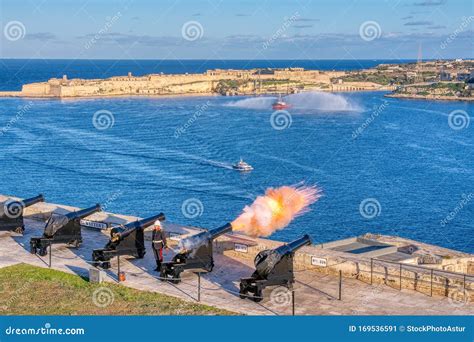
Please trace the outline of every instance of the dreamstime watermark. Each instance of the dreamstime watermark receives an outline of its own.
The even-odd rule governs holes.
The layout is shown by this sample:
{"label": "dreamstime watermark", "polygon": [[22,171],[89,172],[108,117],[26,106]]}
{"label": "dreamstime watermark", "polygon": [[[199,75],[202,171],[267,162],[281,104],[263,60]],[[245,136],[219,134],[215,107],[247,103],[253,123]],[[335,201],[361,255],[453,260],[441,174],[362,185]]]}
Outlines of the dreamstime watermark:
{"label": "dreamstime watermark", "polygon": [[202,38],[204,34],[204,29],[201,23],[197,21],[189,21],[185,23],[184,23],[182,27],[181,32],[183,38],[188,41],[195,41]]}
{"label": "dreamstime watermark", "polygon": [[269,39],[262,44],[262,48],[265,50],[269,48],[274,42],[284,36],[285,33],[291,25],[294,22],[300,17],[300,13],[296,12],[290,17],[285,17],[283,23],[275,32]]}
{"label": "dreamstime watermark", "polygon": [[15,290],[14,294],[10,296],[8,300],[0,306],[3,310],[6,310],[13,305],[16,300],[22,295],[27,292],[27,291],[32,284],[32,280],[27,280],[27,281],[23,283],[20,287]]}
{"label": "dreamstime watermark", "polygon": [[370,124],[388,107],[389,103],[385,100],[384,102],[373,110],[371,114],[357,129],[352,132],[352,139],[357,139]]}
{"label": "dreamstime watermark", "polygon": [[115,120],[113,113],[107,110],[99,110],[94,113],[92,120],[92,122],[95,128],[99,130],[105,130],[110,128],[114,126]]}
{"label": "dreamstime watermark", "polygon": [[107,196],[107,200],[102,204],[101,205],[102,210],[105,211],[106,211],[108,207],[120,197],[123,193],[123,191],[119,190]]}
{"label": "dreamstime watermark", "polygon": [[106,21],[103,27],[91,38],[84,44],[84,48],[87,50],[89,49],[101,39],[102,39],[103,35],[109,32],[109,31],[116,22],[122,17],[122,13],[121,12],[117,12],[116,14],[111,17],[106,17]]}
{"label": "dreamstime watermark", "polygon": [[24,202],[20,200],[7,200],[3,205],[3,212],[8,218],[15,219],[21,216],[22,213],[25,206]]}
{"label": "dreamstime watermark", "polygon": [[469,295],[468,290],[462,287],[458,287],[452,291],[448,294],[448,300],[451,306],[458,307],[458,308],[467,305],[469,301]]}
{"label": "dreamstime watermark", "polygon": [[380,26],[378,22],[374,21],[366,21],[360,25],[359,30],[359,34],[362,39],[367,42],[372,41],[381,37],[382,31]]}
{"label": "dreamstime watermark", "polygon": [[26,105],[20,106],[19,105],[18,110],[15,116],[8,121],[7,124],[0,129],[0,137],[2,136],[10,130],[18,121],[22,119],[25,114],[31,109],[33,105],[33,101],[29,101]]}
{"label": "dreamstime watermark", "polygon": [[469,127],[470,121],[470,117],[468,113],[466,111],[462,110],[454,110],[449,114],[448,119],[448,123],[451,129],[456,130],[461,130]]}
{"label": "dreamstime watermark", "polygon": [[445,218],[440,221],[440,225],[441,227],[445,227],[450,221],[454,220],[457,215],[474,199],[474,193],[470,192],[472,193],[466,194],[462,194],[462,198],[457,204],[454,209],[451,210]]}
{"label": "dreamstime watermark", "polygon": [[4,30],[4,35],[7,40],[12,41],[17,41],[25,37],[26,33],[26,29],[24,24],[22,22],[18,21],[10,21],[5,25]]}
{"label": "dreamstime watermark", "polygon": [[92,301],[94,305],[100,308],[104,308],[113,304],[115,297],[113,291],[106,287],[99,287],[93,292],[92,297]]}
{"label": "dreamstime watermark", "polygon": [[53,328],[50,323],[44,323],[44,327],[34,328],[26,327],[28,328],[19,328],[10,326],[5,329],[5,334],[8,335],[85,335],[85,328]]}
{"label": "dreamstime watermark", "polygon": [[181,207],[181,211],[184,217],[191,219],[193,219],[201,216],[204,212],[204,206],[202,202],[199,199],[195,198],[189,198],[182,203]]}
{"label": "dreamstime watermark", "polygon": [[190,126],[208,109],[210,105],[210,101],[207,101],[205,104],[197,106],[197,109],[191,117],[186,122],[186,123],[179,127],[175,129],[174,136],[174,138],[178,138],[185,133]]}
{"label": "dreamstime watermark", "polygon": [[278,110],[273,112],[270,118],[270,123],[273,129],[278,130],[282,130],[286,129],[290,127],[292,123],[292,117],[290,113],[288,111],[284,110]]}
{"label": "dreamstime watermark", "polygon": [[292,291],[291,291],[287,288],[282,286],[276,287],[278,288],[273,289],[270,295],[270,302],[276,306],[287,306],[291,304],[292,300]]}
{"label": "dreamstime watermark", "polygon": [[351,313],[354,315],[359,315],[368,313],[367,312],[365,308],[373,302],[378,300],[377,299],[382,295],[383,295],[384,291],[381,287],[377,286],[371,286],[364,294],[360,303],[359,302],[357,306],[355,306]]}
{"label": "dreamstime watermark", "polygon": [[461,23],[444,41],[440,44],[440,48],[443,50],[451,43],[462,33],[465,31],[474,20],[474,16],[470,16],[468,17],[462,17],[462,19]]}
{"label": "dreamstime watermark", "polygon": [[373,198],[365,198],[359,205],[359,211],[361,215],[361,216],[367,219],[372,219],[380,215],[381,213],[382,208],[380,203],[377,199]]}

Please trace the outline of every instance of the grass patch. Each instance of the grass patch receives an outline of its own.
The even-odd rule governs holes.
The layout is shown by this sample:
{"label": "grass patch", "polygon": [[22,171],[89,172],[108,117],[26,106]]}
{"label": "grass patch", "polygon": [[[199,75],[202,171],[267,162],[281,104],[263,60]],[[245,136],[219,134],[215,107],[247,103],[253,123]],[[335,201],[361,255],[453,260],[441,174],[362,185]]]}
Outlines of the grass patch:
{"label": "grass patch", "polygon": [[[20,264],[0,269],[0,314],[5,315],[232,315],[236,313],[205,305],[188,302],[174,297],[156,293],[138,290],[111,283],[94,284],[81,277],[56,270],[46,269],[25,264]],[[94,296],[99,304],[111,303],[103,308],[94,304]],[[113,297],[113,303],[109,299],[111,293]]]}

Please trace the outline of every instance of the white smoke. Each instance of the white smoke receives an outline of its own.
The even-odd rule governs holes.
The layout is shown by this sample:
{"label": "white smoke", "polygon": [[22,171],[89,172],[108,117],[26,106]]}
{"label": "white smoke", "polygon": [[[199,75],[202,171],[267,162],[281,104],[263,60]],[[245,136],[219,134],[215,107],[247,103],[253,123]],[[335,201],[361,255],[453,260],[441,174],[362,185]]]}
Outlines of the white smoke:
{"label": "white smoke", "polygon": [[191,251],[191,256],[192,256],[196,253],[198,248],[202,245],[206,243],[210,237],[210,234],[207,232],[203,232],[192,236],[181,239],[178,243],[178,248],[180,252]]}
{"label": "white smoke", "polygon": [[276,101],[274,100],[277,98],[271,97],[250,97],[252,98],[247,98],[235,101],[232,101],[226,104],[226,106],[233,107],[237,107],[253,109],[271,109],[272,103]]}
{"label": "white smoke", "polygon": [[[306,112],[317,112],[356,111],[362,111],[362,107],[353,101],[349,100],[346,96],[339,94],[320,92],[303,92],[301,93],[284,96],[284,101],[290,105],[289,111]],[[230,102],[225,106],[253,109],[272,109],[272,105],[278,97],[252,97]]]}

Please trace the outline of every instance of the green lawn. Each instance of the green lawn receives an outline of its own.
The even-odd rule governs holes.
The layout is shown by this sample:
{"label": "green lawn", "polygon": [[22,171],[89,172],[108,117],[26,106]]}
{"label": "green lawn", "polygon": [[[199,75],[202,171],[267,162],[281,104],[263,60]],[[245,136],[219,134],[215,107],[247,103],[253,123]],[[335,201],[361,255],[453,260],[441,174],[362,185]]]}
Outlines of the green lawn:
{"label": "green lawn", "polygon": [[55,270],[47,269],[24,264],[14,265],[0,269],[0,314],[5,315],[231,315],[235,313],[200,304],[188,302],[166,295],[132,289],[124,286],[108,283],[94,284],[81,277]]}

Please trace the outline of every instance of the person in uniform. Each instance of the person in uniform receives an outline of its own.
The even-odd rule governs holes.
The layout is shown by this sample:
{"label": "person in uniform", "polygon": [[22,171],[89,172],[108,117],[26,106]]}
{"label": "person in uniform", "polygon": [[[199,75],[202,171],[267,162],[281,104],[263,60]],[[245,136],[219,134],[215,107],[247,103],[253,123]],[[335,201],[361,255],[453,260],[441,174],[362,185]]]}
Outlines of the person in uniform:
{"label": "person in uniform", "polygon": [[154,254],[157,266],[155,271],[161,271],[161,264],[163,261],[163,249],[166,248],[167,250],[167,242],[166,238],[165,233],[159,220],[154,222],[154,227],[152,235],[152,247]]}

